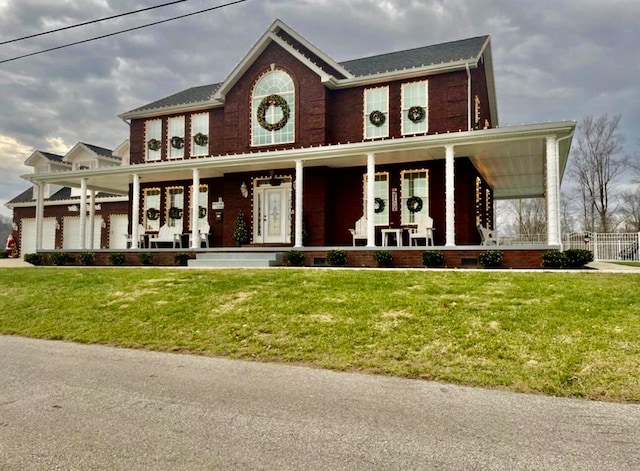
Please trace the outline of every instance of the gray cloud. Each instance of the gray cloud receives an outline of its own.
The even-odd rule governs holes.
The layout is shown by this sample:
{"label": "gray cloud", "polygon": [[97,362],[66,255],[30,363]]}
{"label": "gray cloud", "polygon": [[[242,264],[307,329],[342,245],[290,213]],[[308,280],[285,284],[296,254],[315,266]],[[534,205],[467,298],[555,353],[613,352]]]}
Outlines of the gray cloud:
{"label": "gray cloud", "polygon": [[[579,120],[586,114],[622,114],[622,130],[633,153],[640,133],[640,95],[637,79],[640,74],[637,45],[640,41],[636,18],[640,17],[640,3],[635,0],[572,0],[520,2],[509,0],[249,0],[244,3],[197,16],[58,51],[0,65],[0,136],[9,136],[24,148],[47,150],[51,138],[61,138],[70,147],[81,140],[113,148],[127,137],[128,129],[116,115],[188,87],[222,81],[275,19],[280,18],[337,61],[491,33],[501,125],[569,119]],[[114,0],[77,0],[57,3],[46,0],[0,0],[0,41],[80,21],[145,7],[159,2]],[[84,28],[0,47],[1,59],[217,5],[223,1],[191,0],[183,4]],[[0,204],[15,196],[27,184],[1,181]],[[5,145],[0,156],[0,175],[16,160]]]}

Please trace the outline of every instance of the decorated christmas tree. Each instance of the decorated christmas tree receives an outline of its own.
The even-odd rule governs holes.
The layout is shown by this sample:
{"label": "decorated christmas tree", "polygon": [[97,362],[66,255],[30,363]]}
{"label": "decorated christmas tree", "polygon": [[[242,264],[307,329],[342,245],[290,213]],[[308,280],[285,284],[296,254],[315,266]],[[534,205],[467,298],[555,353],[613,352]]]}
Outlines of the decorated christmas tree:
{"label": "decorated christmas tree", "polygon": [[234,230],[232,238],[236,243],[238,247],[249,242],[249,233],[247,225],[245,221],[244,216],[242,211],[240,211],[235,221],[234,226]]}

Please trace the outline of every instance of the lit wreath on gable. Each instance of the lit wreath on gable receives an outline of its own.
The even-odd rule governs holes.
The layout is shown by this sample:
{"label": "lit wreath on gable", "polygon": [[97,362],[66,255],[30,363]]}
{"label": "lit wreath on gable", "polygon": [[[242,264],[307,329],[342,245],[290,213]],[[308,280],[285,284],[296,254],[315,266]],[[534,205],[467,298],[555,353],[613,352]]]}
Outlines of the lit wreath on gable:
{"label": "lit wreath on gable", "polygon": [[208,137],[207,135],[200,132],[198,132],[198,133],[194,135],[194,143],[199,146],[206,146],[208,143]]}
{"label": "lit wreath on gable", "polygon": [[413,106],[409,108],[408,113],[408,119],[414,123],[418,123],[423,121],[425,117],[426,114],[425,109],[421,106]]}
{"label": "lit wreath on gable", "polygon": [[147,146],[149,150],[154,151],[156,151],[160,150],[161,146],[161,141],[157,139],[153,138],[147,142]]}
{"label": "lit wreath on gable", "polygon": [[171,139],[171,146],[176,149],[180,149],[184,148],[184,138],[179,136],[173,136]]}
{"label": "lit wreath on gable", "polygon": [[375,213],[379,213],[383,212],[385,208],[385,204],[384,200],[378,197],[377,196],[374,200],[374,211]]}
{"label": "lit wreath on gable", "polygon": [[[284,98],[276,94],[272,94],[264,98],[260,103],[257,109],[256,116],[260,126],[268,131],[276,131],[282,129],[288,122],[290,115],[290,109],[288,104]],[[282,112],[282,117],[277,123],[268,123],[266,120],[266,112],[270,106],[279,106]]]}
{"label": "lit wreath on gable", "polygon": [[421,198],[417,196],[413,196],[409,198],[408,197],[406,204],[408,210],[412,213],[420,212],[423,207],[423,202]]}
{"label": "lit wreath on gable", "polygon": [[385,114],[381,111],[377,110],[373,110],[369,115],[369,120],[374,126],[379,127],[385,124],[386,118]]}

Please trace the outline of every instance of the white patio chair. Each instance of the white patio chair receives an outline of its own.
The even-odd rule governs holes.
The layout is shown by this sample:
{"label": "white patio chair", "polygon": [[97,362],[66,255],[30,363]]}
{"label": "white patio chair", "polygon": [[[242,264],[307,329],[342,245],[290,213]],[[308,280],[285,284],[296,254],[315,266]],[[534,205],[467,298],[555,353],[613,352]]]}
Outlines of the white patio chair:
{"label": "white patio chair", "polygon": [[368,240],[367,233],[367,220],[364,216],[355,222],[354,229],[348,229],[352,235],[353,239],[353,246],[356,246],[356,240]]}
{"label": "white patio chair", "polygon": [[433,232],[434,231],[433,224],[433,219],[427,215],[426,217],[419,220],[416,228],[410,229],[409,235],[409,239],[410,245],[417,245],[416,241],[419,239],[425,239],[425,245],[434,245]]}
{"label": "white patio chair", "polygon": [[498,245],[498,238],[497,234],[495,230],[491,230],[479,224],[477,227],[481,237],[481,245],[487,246],[488,245]]}

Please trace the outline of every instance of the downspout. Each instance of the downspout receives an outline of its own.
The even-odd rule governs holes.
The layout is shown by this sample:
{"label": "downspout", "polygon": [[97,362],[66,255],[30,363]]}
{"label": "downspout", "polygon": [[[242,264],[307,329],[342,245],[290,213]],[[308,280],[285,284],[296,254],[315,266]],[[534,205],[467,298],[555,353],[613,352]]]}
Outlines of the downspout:
{"label": "downspout", "polygon": [[467,61],[465,64],[467,74],[468,84],[467,83],[468,91],[468,131],[471,131],[471,98],[472,93],[471,92],[471,78],[469,64]]}
{"label": "downspout", "polygon": [[[556,139],[556,154],[559,158],[559,146],[560,142],[568,139],[572,139],[574,135],[575,131],[574,129],[570,134],[564,137]],[[563,250],[562,229],[560,224],[559,230],[560,234],[560,250]],[[558,208],[558,214],[560,214],[560,208]],[[559,202],[560,198],[558,198],[558,204],[559,206]],[[558,170],[558,175],[559,173],[559,168]]]}

